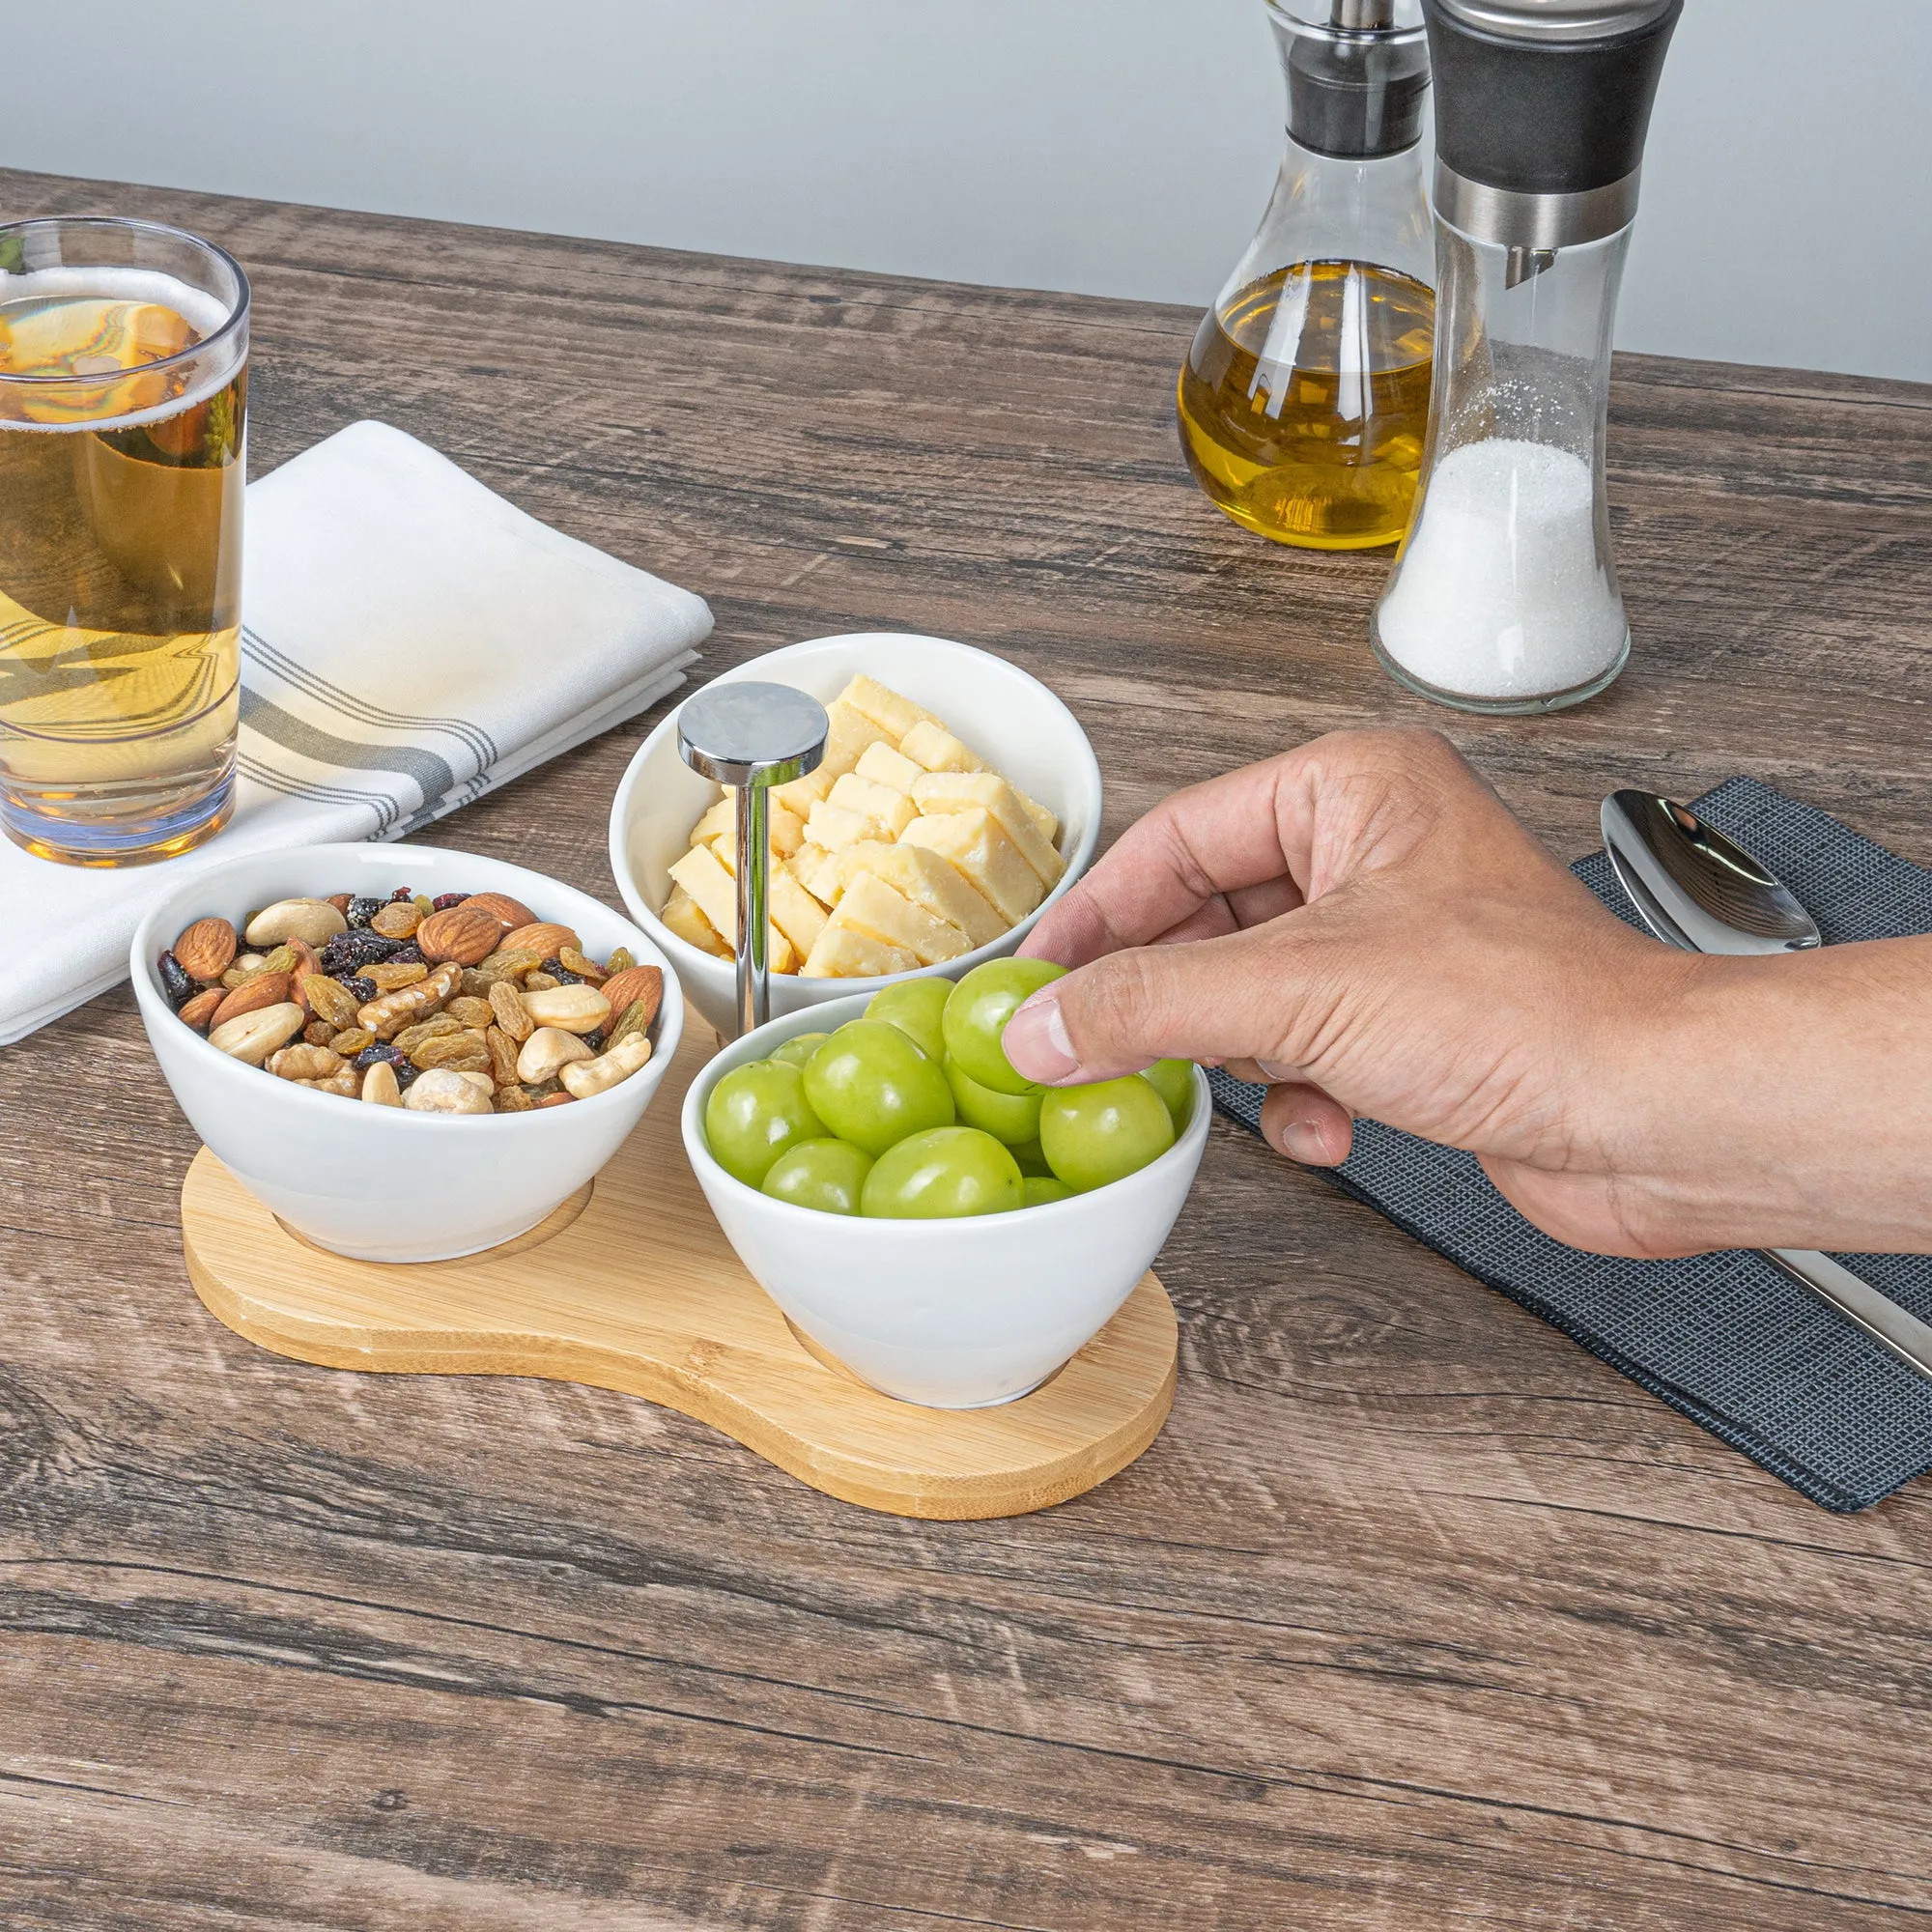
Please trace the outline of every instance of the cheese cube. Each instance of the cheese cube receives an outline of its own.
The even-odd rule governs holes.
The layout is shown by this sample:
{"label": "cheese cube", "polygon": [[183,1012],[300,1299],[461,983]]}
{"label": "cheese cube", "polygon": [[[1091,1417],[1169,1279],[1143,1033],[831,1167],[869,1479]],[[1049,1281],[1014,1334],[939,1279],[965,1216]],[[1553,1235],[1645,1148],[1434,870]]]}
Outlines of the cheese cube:
{"label": "cheese cube", "polygon": [[989,812],[1047,887],[1056,884],[1065,868],[1063,860],[1045,838],[1009,783],[994,772],[926,774],[914,783],[913,798],[923,815],[979,809]]}
{"label": "cheese cube", "polygon": [[821,766],[802,778],[772,788],[772,797],[775,804],[781,804],[802,821],[808,817],[812,805],[828,794],[836,775]]}
{"label": "cheese cube", "polygon": [[901,842],[926,847],[952,864],[972,886],[1001,913],[1010,926],[1037,908],[1045,896],[1045,884],[989,812],[980,807],[920,817],[907,828]]}
{"label": "cheese cube", "polygon": [[922,965],[934,965],[961,957],[973,948],[964,932],[911,901],[868,871],[851,880],[830,923],[865,932],[912,952]]}
{"label": "cheese cube", "polygon": [[859,813],[872,821],[885,840],[895,840],[920,812],[906,793],[858,776],[856,771],[838,777],[821,810],[836,809]]}
{"label": "cheese cube", "polygon": [[922,773],[923,767],[904,754],[880,742],[868,747],[854,768],[857,777],[909,795],[913,782]]}
{"label": "cheese cube", "polygon": [[811,841],[808,840],[787,864],[787,868],[805,890],[827,908],[835,905],[843,889],[840,855]]}
{"label": "cheese cube", "polygon": [[873,819],[864,813],[835,805],[828,800],[813,806],[807,826],[807,839],[831,852],[854,843],[878,839],[882,829]]}
{"label": "cheese cube", "polygon": [[905,733],[900,744],[901,754],[925,770],[933,772],[947,771],[967,772],[986,769],[983,762],[963,743],[936,722],[922,721]]}
{"label": "cheese cube", "polygon": [[911,952],[887,943],[858,929],[828,923],[801,971],[803,977],[870,977],[912,971],[921,963]]}
{"label": "cheese cube", "polygon": [[1050,845],[1057,841],[1060,828],[1054,812],[1015,786],[1013,790],[1022,807]]}
{"label": "cheese cube", "polygon": [[770,871],[768,888],[768,910],[771,923],[789,942],[801,958],[810,953],[827,921],[827,912],[786,868],[780,867]]}
{"label": "cheese cube", "polygon": [[847,847],[836,860],[841,891],[862,872],[869,872],[913,902],[963,931],[976,949],[1004,935],[1011,923],[972,887],[954,867],[933,850],[902,841],[894,845],[874,843]]}
{"label": "cheese cube", "polygon": [[732,951],[698,909],[689,894],[681,885],[674,884],[661,915],[664,924],[677,936],[696,948],[725,958],[732,957]]}
{"label": "cheese cube", "polygon": [[[693,829],[691,843],[711,845],[726,867],[734,870],[737,838],[736,795],[728,790],[726,796],[711,808]],[[794,813],[775,801],[768,803],[768,850],[777,858],[787,858],[797,851],[804,838],[804,822]]]}
{"label": "cheese cube", "polygon": [[870,720],[896,745],[914,725],[922,722],[938,723],[929,714],[909,700],[863,674],[854,676],[836,702],[853,708]]}
{"label": "cheese cube", "polygon": [[[668,869],[673,881],[685,889],[702,914],[735,954],[737,883],[710,847],[694,847]],[[771,971],[782,973],[793,971],[797,956],[781,929],[770,929],[768,960]]]}
{"label": "cheese cube", "polygon": [[854,769],[859,758],[870,745],[888,737],[888,732],[877,723],[841,696],[827,707],[829,729],[825,752],[818,771],[826,774],[829,781]]}

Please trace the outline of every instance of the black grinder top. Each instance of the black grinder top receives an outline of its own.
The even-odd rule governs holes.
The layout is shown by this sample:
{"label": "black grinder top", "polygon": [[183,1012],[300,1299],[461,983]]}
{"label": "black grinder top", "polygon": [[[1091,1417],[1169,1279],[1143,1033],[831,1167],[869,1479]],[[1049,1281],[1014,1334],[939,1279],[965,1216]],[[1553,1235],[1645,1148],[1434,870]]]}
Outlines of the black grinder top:
{"label": "black grinder top", "polygon": [[1332,0],[1326,30],[1298,32],[1288,55],[1289,132],[1299,146],[1329,157],[1369,159],[1403,153],[1420,140],[1430,78],[1429,53],[1421,33],[1395,27],[1395,0]]}

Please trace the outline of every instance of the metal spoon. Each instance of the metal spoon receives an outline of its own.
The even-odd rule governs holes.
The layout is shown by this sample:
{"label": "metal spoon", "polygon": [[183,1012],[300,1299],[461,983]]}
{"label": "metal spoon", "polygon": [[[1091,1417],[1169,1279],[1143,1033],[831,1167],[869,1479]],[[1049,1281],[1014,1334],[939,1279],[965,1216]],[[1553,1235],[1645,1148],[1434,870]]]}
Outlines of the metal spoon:
{"label": "metal spoon", "polygon": [[[1714,954],[1761,955],[1815,949],[1823,942],[1817,925],[1786,887],[1747,851],[1675,801],[1625,788],[1604,800],[1601,822],[1606,854],[1620,883],[1654,936],[1682,950]],[[1919,1374],[1932,1378],[1932,1325],[1918,1319],[1827,1254],[1805,1250],[1759,1250],[1765,1258],[1826,1300]]]}

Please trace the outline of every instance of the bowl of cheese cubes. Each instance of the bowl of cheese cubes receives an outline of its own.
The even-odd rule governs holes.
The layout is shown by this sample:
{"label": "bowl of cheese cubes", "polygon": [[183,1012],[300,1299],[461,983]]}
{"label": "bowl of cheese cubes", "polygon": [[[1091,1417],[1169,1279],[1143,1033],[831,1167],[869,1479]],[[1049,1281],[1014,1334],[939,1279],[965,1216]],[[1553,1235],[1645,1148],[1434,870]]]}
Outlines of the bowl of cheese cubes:
{"label": "bowl of cheese cubes", "polygon": [[[803,780],[774,788],[770,803],[771,1012],[775,1018],[920,975],[956,979],[984,960],[1012,952],[1039,916],[1092,863],[1101,821],[1101,776],[1091,745],[1073,715],[1046,686],[1005,660],[958,642],[913,634],[859,633],[812,640],[773,651],[724,673],[721,681],[769,681],[807,691],[826,705],[831,725],[823,764]],[[660,724],[635,756],[614,796],[609,832],[611,870],[627,909],[672,960],[689,1002],[722,1035],[735,1031],[735,796],[692,771],[678,754],[675,712]]]}

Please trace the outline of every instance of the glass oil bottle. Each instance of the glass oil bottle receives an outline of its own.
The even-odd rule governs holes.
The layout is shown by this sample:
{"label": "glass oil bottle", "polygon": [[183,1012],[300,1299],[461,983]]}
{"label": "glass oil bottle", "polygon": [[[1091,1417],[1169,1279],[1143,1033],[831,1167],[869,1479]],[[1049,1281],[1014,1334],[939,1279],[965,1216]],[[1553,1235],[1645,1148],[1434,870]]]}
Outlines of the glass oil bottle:
{"label": "glass oil bottle", "polygon": [[1279,542],[1337,552],[1396,543],[1406,528],[1420,469],[1430,403],[1434,313],[1434,244],[1421,161],[1430,68],[1419,0],[1267,0],[1288,87],[1287,138],[1278,184],[1259,230],[1198,329],[1179,381],[1178,411],[1181,446],[1200,488],[1236,524]]}

